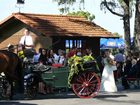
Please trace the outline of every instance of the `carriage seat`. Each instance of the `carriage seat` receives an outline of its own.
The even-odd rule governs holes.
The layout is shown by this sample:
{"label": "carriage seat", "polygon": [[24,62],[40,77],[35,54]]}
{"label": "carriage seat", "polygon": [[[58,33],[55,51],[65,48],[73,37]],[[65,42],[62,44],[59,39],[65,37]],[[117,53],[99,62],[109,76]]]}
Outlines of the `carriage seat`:
{"label": "carriage seat", "polygon": [[88,61],[83,64],[84,69],[85,68],[89,68],[96,65],[96,61],[94,60],[90,61]]}
{"label": "carriage seat", "polygon": [[88,61],[83,64],[83,68],[89,70],[93,70],[97,72],[99,72],[99,67],[98,69],[97,62],[94,60],[90,61]]}

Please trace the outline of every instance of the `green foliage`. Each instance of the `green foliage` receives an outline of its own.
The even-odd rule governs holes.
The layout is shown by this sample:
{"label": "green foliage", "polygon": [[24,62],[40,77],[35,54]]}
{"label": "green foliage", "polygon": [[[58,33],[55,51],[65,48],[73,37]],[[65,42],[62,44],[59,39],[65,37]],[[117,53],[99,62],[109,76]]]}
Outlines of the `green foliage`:
{"label": "green foliage", "polygon": [[52,0],[58,3],[58,5],[69,4],[70,5],[74,5],[72,4],[76,2],[76,0]]}
{"label": "green foliage", "polygon": [[133,9],[133,5],[135,0],[109,0],[113,3],[112,4],[114,3],[114,5],[110,5],[110,1],[109,3],[108,0],[102,0],[102,3],[101,3],[105,9],[109,10],[111,13],[120,17],[123,19],[124,29],[125,36],[124,36],[126,44],[126,52],[132,49],[129,48],[131,48],[131,44],[130,39],[131,35],[130,30],[130,19],[132,16]]}
{"label": "green foliage", "polygon": [[80,16],[84,17],[89,20],[92,21],[93,21],[94,18],[95,20],[95,15],[91,14],[87,11],[86,12],[84,11],[79,11],[75,12],[69,13],[66,15],[73,16]]}
{"label": "green foliage", "polygon": [[58,5],[60,8],[59,9],[62,14],[67,13],[69,13],[70,9],[70,7],[71,9],[74,4],[75,3],[79,3],[79,7],[81,11],[81,4],[83,4],[83,9],[84,7],[84,1],[86,0],[53,0],[53,1],[58,3]]}
{"label": "green foliage", "polygon": [[115,7],[116,9],[118,5],[115,1],[115,0],[108,1],[108,2],[104,0],[102,0],[102,1],[100,5],[100,9],[105,11],[106,13],[106,9],[107,9],[105,5],[108,5],[110,9],[115,10]]}
{"label": "green foliage", "polygon": [[84,70],[83,65],[82,57],[81,57],[74,55],[73,57],[69,58],[68,62],[70,73],[69,71],[68,82],[69,86],[71,83],[72,77],[73,79],[74,74],[78,74],[78,72],[82,70],[83,71]]}
{"label": "green foliage", "polygon": [[73,3],[77,2],[78,1],[81,3],[84,3],[84,0],[79,0],[81,1],[78,0],[52,0],[58,3],[58,5],[66,4],[73,5]]}
{"label": "green foliage", "polygon": [[69,7],[63,7],[65,8],[60,8],[59,10],[63,15],[65,12],[69,12]]}
{"label": "green foliage", "polygon": [[[74,75],[77,74],[77,76],[80,71],[84,71],[86,69],[83,68],[83,64],[86,62],[92,61],[95,59],[90,55],[86,56],[88,55],[81,57],[74,55],[73,57],[69,58],[68,62],[69,68],[70,72],[69,70],[68,83],[70,86],[71,82],[71,81]],[[98,65],[96,65],[96,67],[99,71]]]}
{"label": "green foliage", "polygon": [[94,60],[94,58],[90,55],[87,55],[83,56],[83,63]]}
{"label": "green foliage", "polygon": [[62,14],[67,13],[67,15],[78,16],[82,16],[89,20],[89,21],[93,21],[94,18],[95,20],[95,15],[91,14],[87,11],[85,12],[86,11],[82,11],[81,6],[80,8],[79,6],[80,11],[70,13],[70,9],[73,5],[73,4],[78,2],[79,4],[80,7],[81,5],[82,3],[83,5],[83,9],[84,7],[85,0],[52,0],[56,2],[57,2],[59,6],[61,6],[59,9],[59,10]]}
{"label": "green foliage", "polygon": [[126,13],[127,8],[128,8],[130,13],[129,12],[130,16],[131,17],[134,5],[135,0],[112,0],[108,1],[106,0],[102,0],[101,4],[100,5],[101,10],[104,10],[106,13],[106,9],[110,11],[112,13],[119,16],[124,17],[124,16]]}
{"label": "green foliage", "polygon": [[114,32],[116,33],[112,33],[117,37],[123,38],[122,37],[122,35],[118,34],[120,33]]}

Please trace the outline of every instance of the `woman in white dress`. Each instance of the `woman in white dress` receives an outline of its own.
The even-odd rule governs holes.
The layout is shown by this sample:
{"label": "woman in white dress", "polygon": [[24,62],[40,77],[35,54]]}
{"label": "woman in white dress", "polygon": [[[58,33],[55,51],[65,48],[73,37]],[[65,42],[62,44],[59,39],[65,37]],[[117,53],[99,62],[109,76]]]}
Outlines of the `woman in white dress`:
{"label": "woman in white dress", "polygon": [[105,53],[105,58],[103,59],[104,67],[101,80],[101,84],[100,91],[105,92],[117,92],[117,88],[115,82],[113,71],[116,70],[117,70],[114,60],[114,59],[113,55],[111,55],[109,50],[106,50]]}

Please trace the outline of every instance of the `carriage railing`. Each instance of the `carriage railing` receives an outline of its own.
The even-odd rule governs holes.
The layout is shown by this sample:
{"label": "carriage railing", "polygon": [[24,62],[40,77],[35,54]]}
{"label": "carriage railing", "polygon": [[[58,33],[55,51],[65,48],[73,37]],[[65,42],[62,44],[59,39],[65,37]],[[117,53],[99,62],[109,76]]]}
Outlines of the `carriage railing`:
{"label": "carriage railing", "polygon": [[34,72],[38,72],[42,73],[50,70],[52,68],[50,66],[44,65],[40,63],[37,63],[37,64],[33,62],[33,59],[31,58],[26,58],[24,61],[24,68],[25,72],[29,73]]}

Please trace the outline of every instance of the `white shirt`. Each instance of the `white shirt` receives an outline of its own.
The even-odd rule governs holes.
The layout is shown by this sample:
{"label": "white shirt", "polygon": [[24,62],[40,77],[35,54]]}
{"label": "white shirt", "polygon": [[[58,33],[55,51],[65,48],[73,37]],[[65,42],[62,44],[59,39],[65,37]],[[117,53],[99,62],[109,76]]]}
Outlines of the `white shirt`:
{"label": "white shirt", "polygon": [[65,57],[64,56],[60,56],[58,63],[63,65],[64,63]]}
{"label": "white shirt", "polygon": [[54,59],[53,58],[54,62],[55,63],[57,64],[59,59],[59,56],[56,54],[53,55]]}
{"label": "white shirt", "polygon": [[[31,46],[29,45],[33,45],[33,41],[31,36],[29,35],[25,35],[21,37],[19,44]],[[30,49],[32,47],[27,47],[27,46],[24,48]]]}
{"label": "white shirt", "polygon": [[48,60],[50,63],[54,63],[57,64],[59,59],[59,56],[58,55],[54,53],[53,55],[54,56],[48,59]]}

